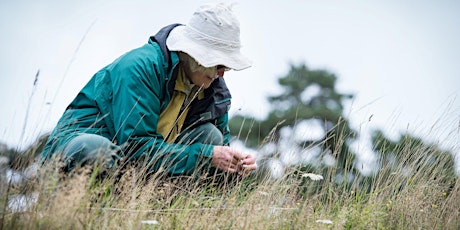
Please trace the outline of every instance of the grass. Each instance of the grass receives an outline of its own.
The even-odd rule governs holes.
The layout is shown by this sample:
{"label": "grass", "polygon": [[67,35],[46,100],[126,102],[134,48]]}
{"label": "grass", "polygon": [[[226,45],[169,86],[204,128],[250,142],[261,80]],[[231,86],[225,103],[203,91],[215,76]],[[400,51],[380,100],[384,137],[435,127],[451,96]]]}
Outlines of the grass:
{"label": "grass", "polygon": [[[313,180],[309,177],[304,177],[297,167],[288,168],[284,177],[275,181],[254,176],[244,180],[238,179],[228,183],[220,182],[207,178],[185,177],[166,177],[156,174],[147,178],[143,168],[128,167],[119,177],[112,173],[100,179],[98,169],[83,168],[73,173],[65,175],[59,172],[57,163],[48,165],[40,169],[38,177],[19,186],[8,186],[8,192],[2,196],[2,229],[441,229],[458,229],[460,225],[460,185],[458,177],[446,177],[447,173],[442,161],[437,164],[418,165],[408,173],[406,169],[414,156],[408,153],[404,164],[381,169],[375,177],[356,176],[352,182],[339,184],[334,183],[335,168],[330,168],[322,180]],[[29,208],[20,212],[14,212],[5,205],[7,198],[13,195],[39,193],[37,202],[31,204]]]}
{"label": "grass", "polygon": [[[272,229],[460,229],[460,178],[452,175],[452,159],[441,157],[432,162],[426,156],[436,155],[437,150],[422,145],[418,146],[408,143],[396,147],[402,155],[396,165],[381,159],[383,163],[378,173],[370,177],[356,174],[351,181],[338,183],[335,177],[338,171],[337,167],[305,172],[303,166],[287,168],[283,177],[274,181],[257,173],[246,179],[218,180],[211,177],[165,177],[161,172],[147,176],[146,167],[125,167],[122,172],[109,172],[104,174],[97,168],[82,168],[68,174],[61,174],[59,161],[55,161],[40,168],[36,178],[17,185],[7,184],[2,176],[0,183],[0,230],[7,229]],[[25,157],[17,157],[16,168],[24,168],[32,159],[26,156],[36,156],[42,147],[38,143],[36,148],[32,147]],[[24,202],[30,205],[23,210],[13,210],[9,204],[16,197],[21,195],[37,198]],[[345,138],[339,137],[337,145],[343,144]],[[321,179],[313,174],[321,174]]]}

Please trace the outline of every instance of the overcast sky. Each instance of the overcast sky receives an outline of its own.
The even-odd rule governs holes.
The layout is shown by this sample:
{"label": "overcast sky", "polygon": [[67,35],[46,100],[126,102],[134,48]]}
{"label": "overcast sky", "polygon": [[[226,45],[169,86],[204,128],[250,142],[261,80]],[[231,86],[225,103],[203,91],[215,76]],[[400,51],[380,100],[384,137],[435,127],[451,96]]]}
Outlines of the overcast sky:
{"label": "overcast sky", "polygon": [[[449,0],[437,1],[421,0],[415,1],[310,1],[306,0],[288,1],[242,1],[236,1],[235,10],[240,17],[243,51],[253,62],[253,67],[239,72],[233,71],[226,73],[226,80],[234,98],[231,114],[240,113],[263,117],[270,108],[265,97],[278,93],[277,80],[288,72],[290,64],[304,64],[314,69],[326,69],[337,74],[339,92],[355,94],[355,98],[347,107],[346,116],[351,119],[355,129],[362,131],[365,138],[367,131],[376,128],[384,129],[387,134],[393,137],[406,130],[435,142],[440,142],[455,152],[459,152],[460,106],[460,25],[460,1]],[[2,109],[0,116],[0,140],[12,146],[29,144],[40,134],[49,131],[55,125],[65,108],[95,72],[122,54],[147,42],[148,37],[166,25],[177,22],[186,24],[193,11],[204,1],[171,0],[167,1],[141,0],[68,0],[64,1],[0,0],[0,102]],[[37,85],[33,86],[35,75],[40,70]],[[365,151],[364,142],[360,148]]]}

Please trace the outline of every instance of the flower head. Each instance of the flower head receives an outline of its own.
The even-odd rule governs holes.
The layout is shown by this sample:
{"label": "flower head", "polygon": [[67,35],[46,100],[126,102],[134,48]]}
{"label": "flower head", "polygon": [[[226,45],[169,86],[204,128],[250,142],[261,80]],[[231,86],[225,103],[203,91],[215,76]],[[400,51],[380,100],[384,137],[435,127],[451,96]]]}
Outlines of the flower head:
{"label": "flower head", "polygon": [[307,177],[311,179],[312,180],[316,181],[324,179],[322,175],[315,174],[311,173],[306,173],[301,176],[303,177]]}

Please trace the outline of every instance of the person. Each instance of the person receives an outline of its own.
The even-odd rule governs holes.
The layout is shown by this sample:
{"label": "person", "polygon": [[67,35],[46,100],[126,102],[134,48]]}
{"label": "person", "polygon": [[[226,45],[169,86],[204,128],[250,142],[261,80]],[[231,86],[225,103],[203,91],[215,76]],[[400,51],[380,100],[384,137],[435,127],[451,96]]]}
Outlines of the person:
{"label": "person", "polygon": [[172,175],[190,175],[212,169],[216,172],[225,172],[246,177],[257,168],[255,156],[237,151],[229,147],[230,137],[228,125],[228,111],[230,107],[231,95],[223,78],[227,70],[242,70],[251,66],[251,62],[240,52],[240,33],[239,22],[230,6],[221,3],[214,5],[203,5],[196,10],[187,25],[175,24],[164,27],[155,35],[150,37],[147,44],[126,53],[96,73],[78,94],[66,109],[47,141],[41,157],[44,162],[57,156],[64,161],[64,171],[69,171],[79,166],[99,163],[105,168],[117,167],[120,161],[133,162],[143,160],[152,172],[164,171]]}

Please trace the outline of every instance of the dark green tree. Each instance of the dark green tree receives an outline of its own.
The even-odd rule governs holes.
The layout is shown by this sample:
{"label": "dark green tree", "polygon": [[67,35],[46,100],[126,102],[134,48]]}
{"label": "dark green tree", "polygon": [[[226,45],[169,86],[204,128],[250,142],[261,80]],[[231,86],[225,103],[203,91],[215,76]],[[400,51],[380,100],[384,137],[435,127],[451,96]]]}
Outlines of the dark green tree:
{"label": "dark green tree", "polygon": [[375,130],[372,135],[372,141],[373,147],[380,158],[381,166],[381,173],[389,173],[401,170],[405,170],[409,175],[419,173],[434,176],[438,173],[442,173],[443,180],[455,180],[455,164],[453,155],[448,151],[444,151],[437,145],[426,142],[422,138],[414,136],[408,133],[403,134],[396,140],[392,140],[386,136],[384,134],[381,130]]}
{"label": "dark green tree", "polygon": [[[255,148],[260,147],[268,143],[274,143],[276,147],[280,142],[280,131],[284,128],[295,130],[303,121],[315,121],[321,128],[324,131],[322,137],[315,139],[307,139],[295,141],[295,144],[301,149],[303,149],[320,146],[321,152],[316,160],[320,162],[323,155],[330,154],[337,160],[337,168],[340,170],[351,170],[354,154],[352,154],[348,147],[348,141],[355,139],[355,131],[350,128],[348,120],[343,116],[344,108],[343,103],[348,100],[354,97],[350,94],[344,94],[337,92],[336,86],[337,78],[334,74],[324,70],[317,70],[309,69],[305,64],[301,65],[292,65],[286,76],[280,78],[278,82],[282,89],[282,94],[270,96],[268,99],[272,107],[268,115],[265,119],[256,119],[250,116],[237,115],[233,116],[229,123],[232,134],[245,143],[248,147]],[[271,157],[279,154],[275,149]]]}
{"label": "dark green tree", "polygon": [[16,170],[20,170],[24,169],[37,159],[43,150],[49,135],[50,134],[44,134],[39,137],[36,141],[23,150],[18,150],[17,148],[9,147],[7,145],[0,142],[0,156],[6,157],[8,160],[10,168]]}

